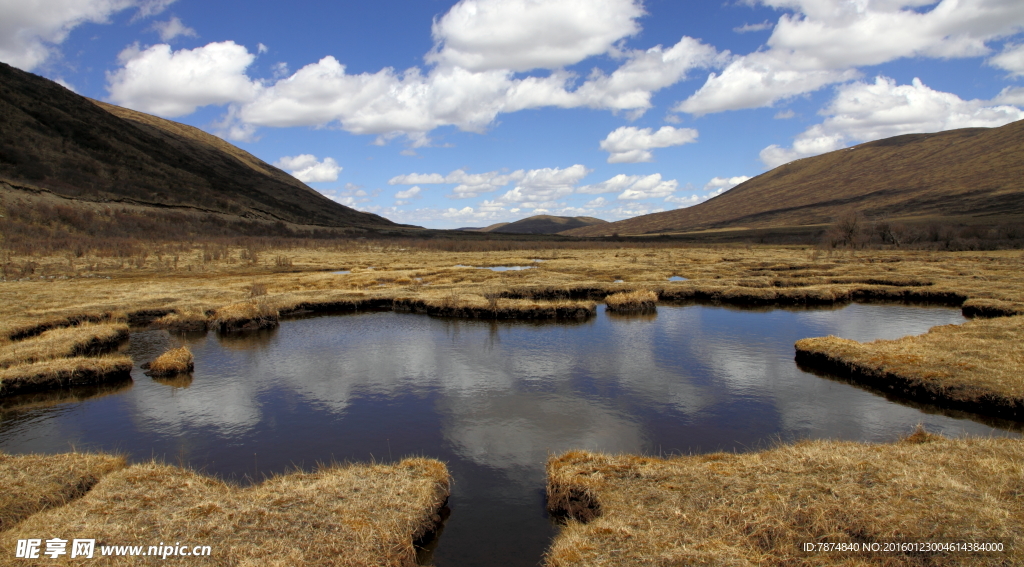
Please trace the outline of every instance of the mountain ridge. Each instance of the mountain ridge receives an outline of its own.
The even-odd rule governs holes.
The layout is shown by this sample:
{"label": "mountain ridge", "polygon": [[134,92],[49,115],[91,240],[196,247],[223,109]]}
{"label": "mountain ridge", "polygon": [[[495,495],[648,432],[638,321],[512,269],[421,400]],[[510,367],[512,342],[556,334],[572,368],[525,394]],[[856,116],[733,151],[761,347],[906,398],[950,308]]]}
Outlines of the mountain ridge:
{"label": "mountain ridge", "polygon": [[1024,120],[996,128],[968,128],[928,134],[910,134],[878,140],[791,162],[759,175],[703,203],[688,208],[650,214],[603,225],[566,230],[563,234],[577,236],[680,234],[708,231],[790,228],[829,224],[845,212],[855,211],[867,217],[911,220],[973,219],[981,223],[988,217],[1024,217]]}

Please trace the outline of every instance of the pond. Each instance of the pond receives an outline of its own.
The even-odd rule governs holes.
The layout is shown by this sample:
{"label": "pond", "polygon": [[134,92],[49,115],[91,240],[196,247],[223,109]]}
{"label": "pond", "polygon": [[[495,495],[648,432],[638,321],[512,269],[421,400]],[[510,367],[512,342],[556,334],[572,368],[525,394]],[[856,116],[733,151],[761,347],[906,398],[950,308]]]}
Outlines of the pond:
{"label": "pond", "polygon": [[793,343],[800,338],[833,334],[862,341],[923,333],[933,325],[964,322],[959,310],[898,305],[853,305],[831,310],[744,310],[705,306],[659,306],[656,316],[613,317],[602,312],[585,323],[501,323],[445,319],[389,312],[371,312],[284,321],[277,330],[250,335],[173,337],[162,331],[134,332],[129,350],[139,364],[181,341],[190,345],[197,359],[193,381],[157,382],[136,370],[134,386],[82,401],[0,410],[0,450],[15,453],[97,449],[127,453],[134,460],[158,459],[185,464],[243,484],[273,473],[333,461],[389,461],[413,454],[445,460],[454,479],[448,519],[432,556],[435,566],[536,565],[557,528],[544,512],[544,463],[549,454],[575,448],[660,455],[715,451],[747,451],[801,438],[834,438],[883,442],[908,433],[918,424],[948,435],[1018,435],[977,422],[903,405],[857,387],[801,371],[795,366]]}

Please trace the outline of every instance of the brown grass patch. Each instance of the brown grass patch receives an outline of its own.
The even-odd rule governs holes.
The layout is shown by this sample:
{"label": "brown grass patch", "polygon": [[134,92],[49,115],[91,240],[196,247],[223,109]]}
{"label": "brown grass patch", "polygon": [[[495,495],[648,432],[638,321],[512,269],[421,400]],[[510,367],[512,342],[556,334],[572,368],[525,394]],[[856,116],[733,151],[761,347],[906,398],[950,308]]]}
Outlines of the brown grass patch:
{"label": "brown grass patch", "polygon": [[153,326],[171,331],[182,332],[199,332],[207,330],[208,324],[208,317],[203,309],[194,307],[183,308],[159,318],[153,322]]}
{"label": "brown grass patch", "polygon": [[190,350],[186,345],[167,351],[149,363],[148,372],[151,376],[162,377],[169,377],[192,372],[194,369],[194,357]]}
{"label": "brown grass patch", "polygon": [[617,313],[651,313],[656,311],[656,303],[658,299],[657,293],[647,290],[638,290],[636,291],[616,293],[610,295],[605,298],[605,302],[609,311]]}
{"label": "brown grass patch", "polygon": [[[211,557],[173,557],[176,565],[237,565],[412,566],[417,563],[413,542],[433,529],[449,493],[448,472],[444,464],[432,459],[410,458],[392,465],[357,465],[324,467],[313,473],[294,473],[275,477],[243,490],[191,471],[154,463],[136,465],[107,476],[82,498],[71,504],[35,515],[0,537],[0,549],[13,549],[16,540],[52,532],[54,526],[60,526],[61,538],[92,538],[111,545],[157,545],[162,542],[212,546]],[[141,562],[123,557],[105,565],[133,565]],[[75,564],[64,556],[53,564]]]}
{"label": "brown grass patch", "polygon": [[[1015,439],[949,439],[920,432],[892,445],[829,441],[806,441],[761,452],[742,454],[721,453],[665,459],[608,455],[577,451],[550,458],[547,467],[549,508],[592,520],[570,520],[554,541],[544,561],[550,567],[605,564],[622,566],[643,565],[890,565],[894,566],[1017,565],[1024,563],[1024,498],[1024,444]],[[803,543],[848,543],[923,542],[1003,542],[1005,551],[1001,553],[813,553],[801,551]]]}
{"label": "brown grass patch", "polygon": [[229,305],[216,310],[210,325],[221,332],[249,331],[276,327],[279,323],[279,313],[277,309],[271,306],[264,301],[252,300]]}
{"label": "brown grass patch", "polygon": [[0,345],[0,369],[20,364],[25,364],[60,358],[99,354],[112,350],[128,339],[128,328],[127,324],[107,323],[96,324],[86,323],[78,326],[52,329],[33,337]]}
{"label": "brown grass patch", "polygon": [[408,298],[399,298],[394,300],[394,310],[428,314],[433,316],[485,319],[520,320],[568,319],[576,320],[588,318],[596,314],[596,304],[592,301],[577,301],[565,300],[557,301],[487,298],[481,295],[464,296],[452,293],[448,295],[424,299]]}
{"label": "brown grass patch", "polygon": [[861,343],[832,336],[799,340],[796,344],[797,359],[802,365],[834,372],[858,382],[887,391],[937,404],[986,414],[1018,419],[1024,418],[1024,315],[1006,318],[973,320],[961,325],[947,325],[935,327],[923,335]]}
{"label": "brown grass patch", "polygon": [[0,493],[0,532],[9,529],[28,516],[42,510],[63,505],[83,495],[105,475],[125,466],[125,458],[102,454],[69,453],[53,455],[30,454],[17,456],[0,453],[0,480],[4,486]]}
{"label": "brown grass patch", "polygon": [[94,384],[124,380],[130,380],[130,372],[133,366],[131,358],[124,356],[110,356],[101,358],[84,357],[64,358],[14,366],[0,370],[0,397],[34,391]]}

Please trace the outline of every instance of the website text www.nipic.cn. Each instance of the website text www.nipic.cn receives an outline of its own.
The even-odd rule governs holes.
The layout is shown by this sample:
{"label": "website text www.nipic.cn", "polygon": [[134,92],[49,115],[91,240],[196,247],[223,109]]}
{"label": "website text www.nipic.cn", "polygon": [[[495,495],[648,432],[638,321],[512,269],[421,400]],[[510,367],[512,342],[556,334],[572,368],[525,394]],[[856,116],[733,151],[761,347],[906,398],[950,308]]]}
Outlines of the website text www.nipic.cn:
{"label": "website text www.nipic.cn", "polygon": [[90,559],[99,556],[149,556],[164,559],[176,557],[210,556],[212,552],[211,546],[191,545],[182,545],[179,541],[172,545],[165,545],[163,541],[158,545],[142,546],[96,545],[95,539],[76,539],[70,540],[59,538],[43,539],[19,539],[15,551],[15,558],[34,559],[43,559],[47,557],[54,559],[64,556],[72,558]]}

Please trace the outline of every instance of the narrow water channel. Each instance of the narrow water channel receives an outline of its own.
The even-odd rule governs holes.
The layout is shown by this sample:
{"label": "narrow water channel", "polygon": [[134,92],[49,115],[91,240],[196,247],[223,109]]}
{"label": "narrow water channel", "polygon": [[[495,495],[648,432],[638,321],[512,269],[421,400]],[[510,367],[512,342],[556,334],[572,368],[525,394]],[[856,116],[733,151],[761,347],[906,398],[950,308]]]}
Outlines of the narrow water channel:
{"label": "narrow water channel", "polygon": [[275,331],[237,337],[199,336],[175,337],[159,331],[135,332],[129,349],[139,364],[184,341],[197,357],[192,381],[157,382],[136,369],[134,385],[67,403],[0,408],[0,450],[13,453],[96,449],[127,453],[132,460],[163,459],[243,483],[275,473],[332,461],[389,461],[415,454],[446,460],[454,480],[448,518],[431,559],[436,566],[537,565],[556,529],[544,512],[544,462],[549,454],[575,448],[660,455],[715,451],[747,451],[806,437],[888,442],[922,424],[930,431],[952,435],[1019,435],[977,422],[902,405],[853,386],[800,371],[793,362],[793,343],[800,338],[832,334],[861,341],[923,333],[933,325],[964,322],[958,310],[900,305],[852,305],[832,310],[744,310],[702,306],[661,306],[653,317],[611,317],[602,312],[592,321],[575,324],[500,323],[443,319],[386,311],[284,321]]}

